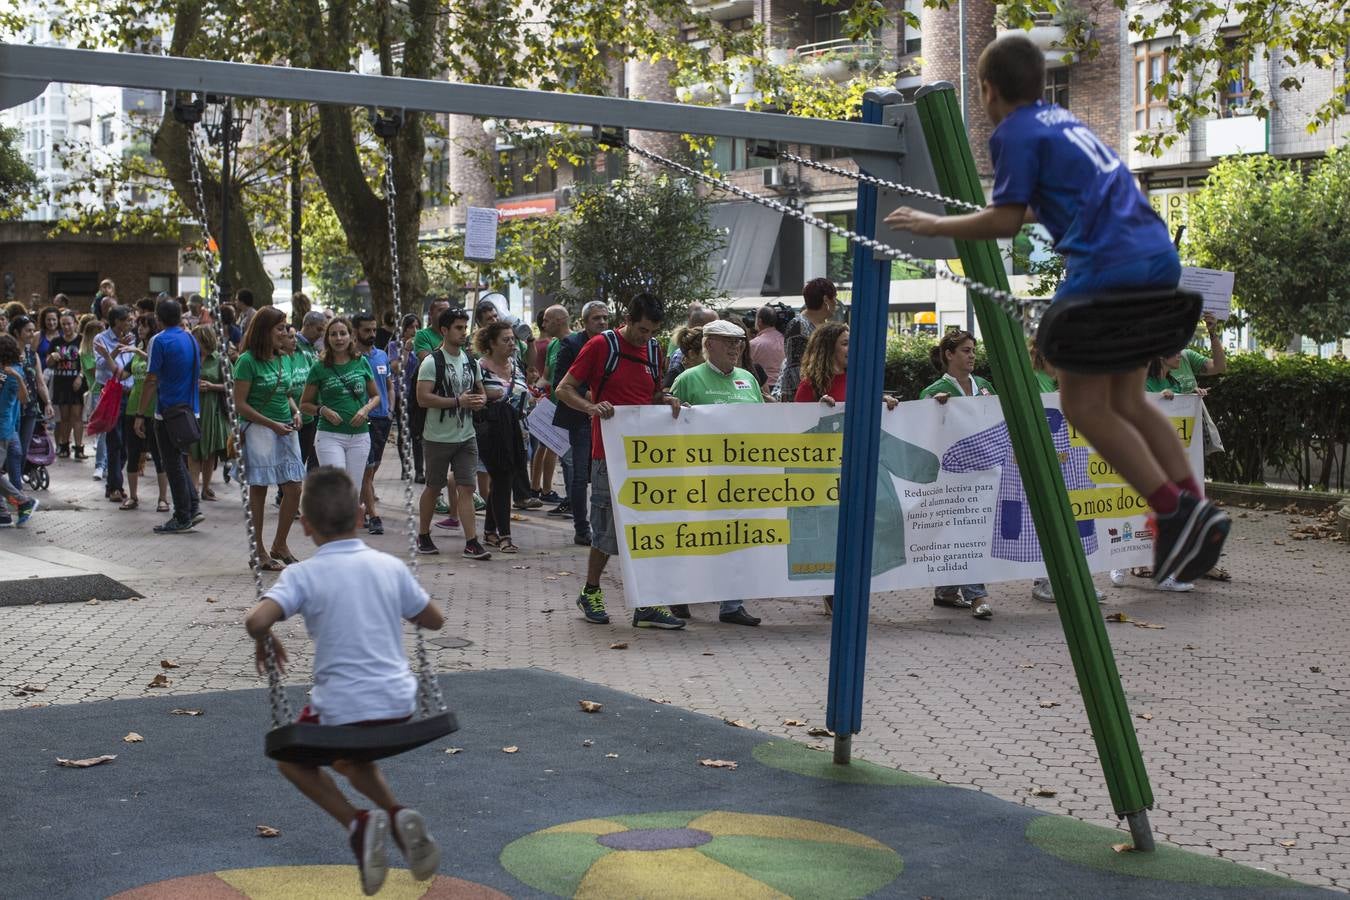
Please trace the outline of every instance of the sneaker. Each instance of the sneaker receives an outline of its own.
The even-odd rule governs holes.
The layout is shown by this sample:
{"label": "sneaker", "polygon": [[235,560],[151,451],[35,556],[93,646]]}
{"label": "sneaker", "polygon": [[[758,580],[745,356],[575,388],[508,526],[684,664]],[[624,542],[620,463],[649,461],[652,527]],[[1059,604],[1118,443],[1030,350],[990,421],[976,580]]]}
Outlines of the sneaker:
{"label": "sneaker", "polygon": [[395,840],[416,881],[424,881],[432,877],[438,869],[440,860],[440,850],[434,839],[427,831],[425,821],[421,814],[415,810],[400,807],[394,813],[392,820],[392,832]]}
{"label": "sneaker", "polygon": [[444,515],[449,514],[450,510],[444,499],[438,497],[435,507],[435,513],[439,515]]}
{"label": "sneaker", "polygon": [[470,559],[476,559],[483,560],[490,559],[492,554],[487,550],[482,545],[477,539],[466,541],[463,551],[463,557]]}
{"label": "sneaker", "polygon": [[531,510],[543,507],[543,501],[536,497],[532,496],[522,501],[513,504],[514,508],[524,510]]}
{"label": "sneaker", "polygon": [[578,546],[586,546],[588,547],[592,545],[592,536],[589,534],[576,534],[574,537],[574,544]]}
{"label": "sneaker", "polygon": [[27,523],[39,506],[39,501],[35,498],[30,498],[25,502],[20,504],[17,509],[18,513],[16,521],[16,526],[21,526]]}
{"label": "sneaker", "polygon": [[460,528],[460,522],[455,516],[450,516],[434,523],[435,527],[448,530]]}
{"label": "sneaker", "polygon": [[476,491],[473,496],[473,504],[475,512],[480,512],[486,509],[486,502]]}
{"label": "sneaker", "polygon": [[387,875],[386,838],[389,828],[388,814],[382,810],[358,811],[351,828],[350,845],[356,857],[363,892],[367,897],[376,894],[382,887]]}
{"label": "sneaker", "polygon": [[197,525],[205,521],[206,516],[199,511],[195,511],[190,514],[190,521],[193,526]]}
{"label": "sneaker", "polygon": [[827,595],[823,597],[823,602],[826,613],[826,615],[832,616],[834,604],[834,595]]}
{"label": "sneaker", "polygon": [[562,497],[552,490],[541,493],[537,495],[542,504],[560,504],[565,502]]}
{"label": "sneaker", "polygon": [[958,588],[947,588],[935,591],[933,602],[935,606],[954,608],[969,609],[972,605],[971,601],[965,597]]}
{"label": "sneaker", "polygon": [[384,535],[384,530],[381,517],[377,516],[369,517],[367,528],[369,535]]}
{"label": "sneaker", "polygon": [[11,516],[4,514],[0,514],[0,528],[10,528],[14,527],[14,521]]}
{"label": "sneaker", "polygon": [[417,474],[414,478],[414,483],[419,484],[425,484],[426,480],[425,475],[421,474]]}
{"label": "sneaker", "polygon": [[1127,571],[1123,569],[1112,569],[1109,574],[1109,578],[1113,586],[1123,586],[1126,577]]}
{"label": "sneaker", "polygon": [[668,608],[664,606],[653,606],[634,610],[632,626],[674,630],[683,629],[686,625],[685,621],[673,616]]}
{"label": "sneaker", "polygon": [[1169,576],[1175,576],[1182,582],[1190,581],[1212,568],[1218,561],[1231,524],[1228,514],[1208,500],[1183,492],[1175,511],[1169,515],[1151,517],[1154,540],[1153,581],[1158,585]]}
{"label": "sneaker", "polygon": [[1174,576],[1169,576],[1156,585],[1156,589],[1161,591],[1178,592],[1188,592],[1194,590],[1195,584],[1188,582],[1180,581]]}
{"label": "sneaker", "polygon": [[571,518],[571,507],[569,501],[563,500],[553,508],[547,511],[546,516],[558,518]]}
{"label": "sneaker", "polygon": [[105,469],[102,467],[96,467],[93,472],[92,476],[93,480],[103,480],[105,476]]}
{"label": "sneaker", "polygon": [[425,555],[439,554],[439,550],[433,543],[429,534],[423,534],[417,536],[417,553]]}
{"label": "sneaker", "polygon": [[688,604],[672,604],[669,608],[672,615],[682,619],[689,619],[692,617]]}
{"label": "sneaker", "polygon": [[972,614],[975,619],[988,619],[992,617],[993,611],[991,604],[987,600],[987,598],[977,598],[972,604]]}
{"label": "sneaker", "polygon": [[186,533],[192,531],[194,523],[190,522],[182,522],[175,518],[171,518],[164,523],[153,528],[153,532],[157,534],[175,534]]}
{"label": "sneaker", "polygon": [[731,613],[723,613],[719,614],[719,620],[724,623],[735,624],[750,626],[756,626],[761,623],[761,619],[750,614],[742,607]]}
{"label": "sneaker", "polygon": [[[1032,598],[1042,602],[1055,603],[1055,598],[1051,584],[1048,578],[1037,578],[1033,586],[1032,594]],[[1105,601],[1105,594],[1100,590],[1094,588],[1096,602],[1100,604]]]}
{"label": "sneaker", "polygon": [[603,592],[601,588],[588,589],[584,587],[577,599],[576,603],[588,622],[596,624],[608,624],[610,620],[605,608],[603,600]]}

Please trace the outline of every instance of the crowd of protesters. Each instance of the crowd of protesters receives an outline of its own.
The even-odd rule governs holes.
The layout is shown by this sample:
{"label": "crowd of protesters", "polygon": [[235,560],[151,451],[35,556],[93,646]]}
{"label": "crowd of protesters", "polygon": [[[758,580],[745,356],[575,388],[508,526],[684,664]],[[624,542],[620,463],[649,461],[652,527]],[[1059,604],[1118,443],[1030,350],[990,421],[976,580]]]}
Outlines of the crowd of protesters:
{"label": "crowd of protesters", "polygon": [[[695,303],[683,324],[671,329],[660,299],[641,293],[620,311],[596,300],[583,305],[574,319],[563,305],[543,305],[530,326],[489,296],[465,310],[444,297],[430,300],[425,316],[337,316],[295,295],[296,322],[243,289],[211,313],[199,297],[147,297],[125,304],[106,280],[87,312],[60,293],[39,310],[11,302],[0,311],[0,527],[27,522],[39,505],[25,486],[34,446],[50,440],[58,467],[87,464],[118,511],[150,508],[169,517],[151,529],[160,535],[190,532],[205,518],[203,503],[217,501],[220,480],[246,482],[258,566],[274,572],[298,561],[288,544],[306,473],[320,465],[341,468],[361,490],[368,534],[385,533],[374,479],[389,441],[396,441],[403,477],[419,483],[417,552],[437,555],[433,529],[459,533],[465,558],[484,560],[520,552],[512,522],[529,510],[572,521],[574,543],[589,548],[587,574],[576,603],[588,622],[609,623],[599,576],[619,549],[601,431],[616,406],[786,402],[833,404],[846,400],[849,329],[839,318],[836,285],[819,277],[805,284],[799,313],[777,303],[740,320]],[[919,395],[938,401],[995,393],[994,385],[974,374],[976,337],[950,330],[932,351],[936,380]],[[1157,361],[1152,388],[1168,395],[1196,390],[1191,372],[1221,371],[1225,362],[1219,345],[1212,360],[1196,355]],[[933,603],[988,618],[993,610],[984,584],[938,586]],[[568,451],[559,455],[529,434],[524,422],[542,397],[555,404],[551,424],[566,434]],[[639,607],[633,614],[634,626],[679,630],[692,615],[687,605]],[[760,624],[739,600],[720,605],[720,621],[744,625]],[[1036,358],[1036,374],[1044,390],[1055,390],[1054,370]],[[1032,589],[1036,599],[1054,601],[1046,579]],[[899,399],[884,394],[885,407],[893,410]],[[232,429],[230,399],[240,427]],[[562,494],[553,489],[560,468]]]}

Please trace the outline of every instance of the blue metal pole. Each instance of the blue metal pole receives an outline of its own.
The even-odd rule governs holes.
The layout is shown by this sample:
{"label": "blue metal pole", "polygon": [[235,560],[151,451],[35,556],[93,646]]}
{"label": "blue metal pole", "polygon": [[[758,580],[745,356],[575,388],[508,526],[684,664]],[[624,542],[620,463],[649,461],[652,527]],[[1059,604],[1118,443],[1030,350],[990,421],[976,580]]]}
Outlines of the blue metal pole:
{"label": "blue metal pole", "polygon": [[[834,762],[843,764],[849,762],[851,735],[860,732],[870,593],[873,540],[889,296],[890,260],[875,260],[871,252],[859,246],[854,253],[848,372],[841,479],[827,713],[827,727],[835,733]],[[858,190],[856,231],[873,238],[878,189],[860,183]],[[863,104],[863,123],[881,124],[884,97],[889,99],[895,92],[869,92]]]}

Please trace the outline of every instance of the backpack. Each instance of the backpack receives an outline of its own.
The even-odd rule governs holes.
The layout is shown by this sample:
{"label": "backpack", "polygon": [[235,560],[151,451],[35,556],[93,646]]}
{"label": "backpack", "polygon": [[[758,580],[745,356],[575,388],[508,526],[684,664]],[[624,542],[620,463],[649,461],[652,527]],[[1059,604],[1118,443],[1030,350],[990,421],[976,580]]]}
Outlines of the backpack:
{"label": "backpack", "polygon": [[604,388],[612,374],[616,371],[621,358],[644,365],[653,380],[653,396],[660,392],[662,384],[661,373],[663,367],[662,363],[660,347],[656,339],[648,339],[646,359],[622,352],[618,335],[614,330],[610,329],[601,334],[606,339],[608,354],[601,379],[593,395],[597,403],[601,400]]}
{"label": "backpack", "polygon": [[[455,396],[449,392],[453,389],[447,380],[448,370],[447,362],[439,346],[431,354],[434,361],[435,375],[432,391],[436,396],[445,397]],[[463,408],[450,409],[440,408],[440,419],[444,420],[447,413],[454,412],[462,419],[466,412]],[[476,371],[477,363],[470,356],[469,359]],[[476,378],[475,382],[482,379]]]}

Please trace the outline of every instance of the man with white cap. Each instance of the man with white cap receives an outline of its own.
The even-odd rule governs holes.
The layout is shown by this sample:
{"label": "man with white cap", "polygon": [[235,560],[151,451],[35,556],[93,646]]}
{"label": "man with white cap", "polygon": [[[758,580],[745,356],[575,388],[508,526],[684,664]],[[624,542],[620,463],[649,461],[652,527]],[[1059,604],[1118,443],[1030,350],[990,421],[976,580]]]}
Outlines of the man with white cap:
{"label": "man with white cap", "polygon": [[[682,372],[673,383],[670,393],[689,406],[732,403],[763,403],[759,384],[754,375],[735,365],[741,358],[747,336],[743,327],[730,321],[719,319],[703,324],[702,342],[704,362]],[[721,601],[719,616],[721,622],[751,626],[760,625],[761,619],[747,613],[741,600]],[[672,606],[672,612],[685,618],[689,618],[687,605]]]}

